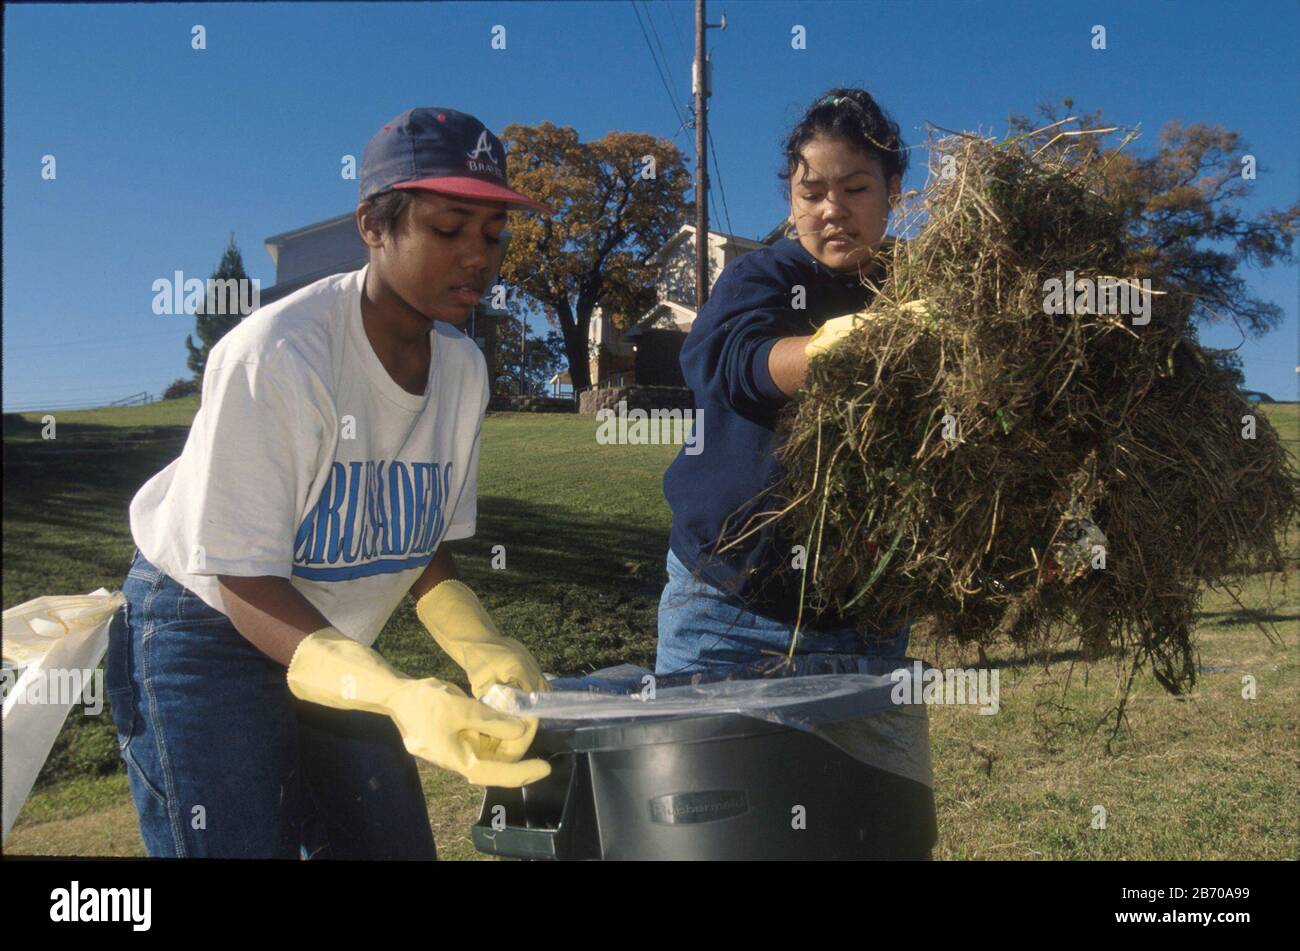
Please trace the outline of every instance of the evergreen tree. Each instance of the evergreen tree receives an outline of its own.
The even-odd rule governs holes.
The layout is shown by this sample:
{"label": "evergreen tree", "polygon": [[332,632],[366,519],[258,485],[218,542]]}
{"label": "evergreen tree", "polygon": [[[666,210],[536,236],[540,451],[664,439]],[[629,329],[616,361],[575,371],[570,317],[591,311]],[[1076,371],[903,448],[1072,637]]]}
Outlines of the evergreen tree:
{"label": "evergreen tree", "polygon": [[[207,294],[195,313],[196,331],[200,344],[196,346],[193,337],[187,335],[186,346],[189,353],[186,366],[194,373],[196,381],[201,382],[208,356],[213,346],[246,316],[240,305],[241,295],[237,290],[232,294],[211,296]],[[225,281],[245,282],[249,280],[245,272],[240,251],[236,246],[233,231],[217,269],[210,277],[211,281]],[[227,285],[217,283],[216,287],[228,286],[232,288],[244,287],[241,282]]]}

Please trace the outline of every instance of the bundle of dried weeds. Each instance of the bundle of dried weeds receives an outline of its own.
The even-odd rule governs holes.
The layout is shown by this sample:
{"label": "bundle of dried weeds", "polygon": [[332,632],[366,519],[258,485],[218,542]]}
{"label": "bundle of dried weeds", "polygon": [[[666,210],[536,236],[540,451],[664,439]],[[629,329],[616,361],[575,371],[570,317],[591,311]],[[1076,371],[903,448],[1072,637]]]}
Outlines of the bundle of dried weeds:
{"label": "bundle of dried weeds", "polygon": [[1300,482],[1274,429],[1240,396],[1228,372],[1198,345],[1189,322],[1193,301],[1133,236],[1133,209],[1106,194],[1103,150],[1034,149],[1032,136],[1000,142],[958,133],[934,144],[955,175],[934,177],[906,209],[907,219],[924,218],[917,237],[893,244],[891,269],[854,337],[812,364],[804,392],[783,422],[784,509],[775,517],[794,543],[807,545],[804,610],[835,608],[862,622],[933,615],[940,635],[985,645],[1004,637],[1028,645],[1059,621],[1073,626],[1090,652],[1136,654],[1171,692],[1185,690],[1196,678],[1189,632],[1201,585],[1241,571],[1284,568],[1278,538],[1300,510]]}

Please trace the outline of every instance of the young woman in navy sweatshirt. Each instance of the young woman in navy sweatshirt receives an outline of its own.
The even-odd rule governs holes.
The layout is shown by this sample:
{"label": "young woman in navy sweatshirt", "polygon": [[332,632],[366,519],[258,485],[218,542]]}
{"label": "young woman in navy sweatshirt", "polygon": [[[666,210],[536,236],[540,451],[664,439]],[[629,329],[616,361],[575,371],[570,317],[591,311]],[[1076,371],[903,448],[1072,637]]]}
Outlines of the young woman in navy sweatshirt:
{"label": "young woman in navy sweatshirt", "polygon": [[[659,673],[691,671],[750,661],[790,649],[799,608],[800,574],[793,549],[770,525],[734,545],[727,545],[749,527],[751,516],[772,509],[770,493],[781,473],[775,459],[777,416],[803,385],[809,361],[851,333],[855,317],[871,300],[863,278],[880,283],[889,212],[899,194],[908,159],[897,126],[865,90],[836,88],[814,103],[786,140],[782,178],[788,191],[791,227],[780,241],[736,259],[720,276],[684,343],[680,364],[696,401],[704,451],[679,454],[665,475],[664,490],[673,514],[667,563],[669,579],[661,597],[656,668]],[[835,614],[813,615],[804,610],[795,651],[903,656],[910,629],[887,618],[877,628],[859,630]]]}

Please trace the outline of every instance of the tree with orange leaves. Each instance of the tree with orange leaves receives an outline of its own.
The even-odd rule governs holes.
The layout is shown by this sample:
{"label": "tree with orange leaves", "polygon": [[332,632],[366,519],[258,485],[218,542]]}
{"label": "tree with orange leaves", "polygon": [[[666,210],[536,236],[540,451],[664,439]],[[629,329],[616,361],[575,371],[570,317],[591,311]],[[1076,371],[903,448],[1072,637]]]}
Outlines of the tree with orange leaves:
{"label": "tree with orange leaves", "polygon": [[[1190,318],[1193,325],[1232,318],[1245,336],[1260,337],[1276,327],[1283,318],[1280,306],[1251,296],[1238,269],[1243,263],[1261,267],[1294,260],[1293,242],[1300,223],[1300,204],[1247,215],[1240,205],[1250,195],[1264,163],[1251,153],[1239,133],[1216,126],[1172,120],[1159,130],[1155,153],[1145,157],[1132,154],[1129,148],[1109,148],[1105,170],[1108,188],[1134,210],[1142,274],[1188,289],[1197,299]],[[1048,147],[1082,156],[1101,148],[1101,137],[1059,135],[1072,129],[1101,129],[1101,111],[1080,115],[1073,112],[1074,101],[1066,97],[1062,103],[1071,120],[1061,120],[1053,104],[1038,106],[1045,122],[1014,115],[1007,117],[1012,130],[1027,133],[1051,123],[1053,127],[1038,134]],[[1231,351],[1214,351],[1221,363],[1240,372],[1240,359]]]}
{"label": "tree with orange leaves", "polygon": [[611,132],[596,141],[581,143],[575,130],[545,122],[538,126],[508,125],[501,136],[507,147],[511,185],[556,209],[555,216],[530,216],[512,225],[509,249],[500,273],[507,287],[507,305],[541,310],[562,334],[575,393],[590,387],[587,345],[589,321],[597,303],[620,330],[655,303],[655,272],[643,263],[687,221],[693,206],[684,198],[691,183],[682,152],[669,141],[643,133]]}

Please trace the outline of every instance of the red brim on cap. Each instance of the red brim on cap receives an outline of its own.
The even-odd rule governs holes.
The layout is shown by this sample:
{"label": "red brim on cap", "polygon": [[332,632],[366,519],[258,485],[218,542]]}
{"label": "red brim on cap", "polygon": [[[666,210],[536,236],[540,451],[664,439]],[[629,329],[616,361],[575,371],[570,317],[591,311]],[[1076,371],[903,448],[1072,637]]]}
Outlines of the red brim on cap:
{"label": "red brim on cap", "polygon": [[522,207],[550,215],[555,213],[553,209],[522,194],[504,186],[493,184],[476,178],[460,177],[439,177],[400,183],[392,187],[396,189],[412,189],[425,190],[446,195],[462,197],[476,200],[501,202],[511,206]]}

